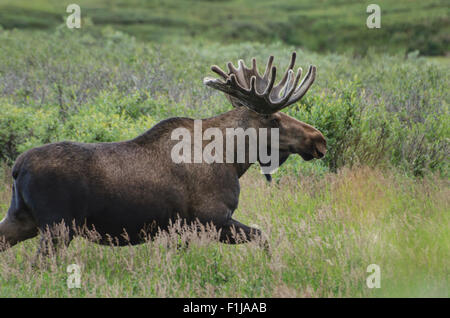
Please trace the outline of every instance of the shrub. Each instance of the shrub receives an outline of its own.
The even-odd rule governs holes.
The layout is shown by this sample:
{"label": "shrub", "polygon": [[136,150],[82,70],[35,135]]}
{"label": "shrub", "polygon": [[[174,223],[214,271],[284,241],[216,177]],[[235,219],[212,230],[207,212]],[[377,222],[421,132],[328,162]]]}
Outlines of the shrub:
{"label": "shrub", "polygon": [[[203,86],[201,78],[212,73],[207,68],[214,63],[224,67],[226,61],[242,58],[249,64],[251,56],[256,57],[261,72],[268,55],[274,54],[280,69],[286,67],[290,54],[295,48],[276,43],[271,44],[245,43],[226,45],[198,42],[181,46],[173,44],[158,45],[138,42],[126,34],[107,28],[99,32],[72,33],[60,28],[54,33],[44,33],[39,37],[18,31],[5,32],[0,35],[0,45],[5,49],[0,52],[0,160],[12,163],[20,152],[41,144],[64,139],[89,142],[124,140],[136,136],[160,120],[175,116],[205,118],[230,110],[231,106],[222,93]],[[418,57],[406,59],[402,56],[380,55],[369,50],[364,58],[356,58],[352,55],[318,54],[297,50],[299,64],[304,68],[310,64],[318,65],[318,75],[315,83],[304,98],[297,104],[283,111],[320,129],[328,140],[328,153],[324,160],[312,163],[290,158],[288,162],[290,173],[321,173],[326,170],[337,171],[340,167],[360,164],[375,166],[396,166],[408,173],[419,176],[435,170],[444,175],[448,175],[449,122],[448,63]],[[288,170],[281,168],[281,174]]]}

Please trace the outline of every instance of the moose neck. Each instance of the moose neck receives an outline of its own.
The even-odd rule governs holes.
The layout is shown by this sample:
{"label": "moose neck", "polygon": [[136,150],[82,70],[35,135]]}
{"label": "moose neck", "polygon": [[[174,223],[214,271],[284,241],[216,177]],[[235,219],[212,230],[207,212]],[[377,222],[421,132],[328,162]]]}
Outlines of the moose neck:
{"label": "moose neck", "polygon": [[[196,162],[196,148],[196,139],[201,147],[200,161],[207,165],[204,154],[206,147],[210,144],[215,137],[208,139],[205,135],[208,129],[211,128],[221,132],[219,138],[221,142],[219,148],[221,153],[218,154],[222,163],[232,168],[236,173],[237,177],[241,177],[254,162],[248,158],[251,151],[254,157],[258,152],[258,142],[250,142],[248,137],[240,139],[245,141],[241,144],[236,136],[233,136],[232,147],[227,147],[227,130],[236,132],[240,130],[245,132],[252,128],[257,134],[259,130],[263,125],[260,115],[244,107],[237,107],[232,110],[214,117],[200,120],[194,120],[186,118],[173,118],[167,119],[159,123],[146,132],[130,141],[143,147],[155,148],[155,143],[159,143],[159,152],[166,152],[170,155],[173,148],[173,143],[166,140],[171,140],[172,131],[178,128],[186,128],[190,133],[194,146],[194,150],[191,154],[191,161]],[[228,153],[231,159],[227,157],[227,148],[231,149]]]}
{"label": "moose neck", "polygon": [[[257,138],[254,142],[253,149],[250,146],[250,141],[248,137],[242,138],[245,142],[245,147],[241,147],[244,145],[239,145],[239,140],[234,135],[233,150],[232,152],[234,156],[232,164],[227,157],[227,133],[239,131],[236,129],[242,129],[245,133],[251,127],[257,134],[261,124],[259,117],[260,115],[244,107],[237,107],[230,111],[214,117],[202,120],[202,125],[203,131],[209,128],[217,128],[222,132],[223,140],[223,162],[224,162],[230,165],[235,169],[236,173],[239,178],[243,175],[254,162],[255,161],[249,160],[251,150],[257,154],[258,148]],[[243,156],[244,160],[239,160],[239,155]],[[238,154],[239,151],[244,151],[244,154]]]}

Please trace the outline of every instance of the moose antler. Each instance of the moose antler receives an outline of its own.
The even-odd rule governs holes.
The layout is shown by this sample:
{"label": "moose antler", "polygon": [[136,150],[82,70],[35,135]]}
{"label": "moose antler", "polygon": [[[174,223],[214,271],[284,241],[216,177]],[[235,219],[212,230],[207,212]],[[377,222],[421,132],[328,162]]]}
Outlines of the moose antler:
{"label": "moose antler", "polygon": [[267,114],[274,113],[296,102],[301,99],[315,80],[316,66],[310,66],[307,74],[297,88],[303,70],[299,67],[295,78],[293,69],[295,64],[296,52],[293,52],[290,63],[287,70],[279,84],[274,86],[276,75],[276,67],[272,65],[274,57],[270,55],[263,77],[258,72],[255,58],[252,59],[252,68],[247,68],[243,61],[239,60],[239,65],[237,69],[230,61],[227,65],[229,72],[227,73],[214,64],[210,69],[223,78],[221,79],[206,77],[203,82],[207,85],[223,92],[229,96],[233,106],[239,106],[244,105],[258,113]]}

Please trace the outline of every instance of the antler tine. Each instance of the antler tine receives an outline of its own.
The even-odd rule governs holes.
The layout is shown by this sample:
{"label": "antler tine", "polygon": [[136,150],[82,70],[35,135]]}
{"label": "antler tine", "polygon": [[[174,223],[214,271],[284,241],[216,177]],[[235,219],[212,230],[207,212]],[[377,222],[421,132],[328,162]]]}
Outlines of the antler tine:
{"label": "antler tine", "polygon": [[238,68],[241,69],[245,70],[248,69],[246,65],[245,64],[245,63],[241,58],[238,62]]}
{"label": "antler tine", "polygon": [[217,65],[213,65],[212,67],[211,65],[211,70],[220,76],[224,79],[226,80],[228,78],[228,74],[224,71],[218,66]]}
{"label": "antler tine", "polygon": [[289,74],[289,70],[292,70],[294,67],[296,59],[296,52],[294,51],[291,56],[291,60],[285,73],[282,79],[279,84],[274,88],[279,90],[277,91],[280,92],[282,87],[285,85],[288,79]]}
{"label": "antler tine", "polygon": [[[283,105],[283,108],[286,107],[291,104],[290,97],[294,94],[302,73],[301,68],[299,68],[296,75],[294,82],[290,81],[287,82],[284,94],[283,93],[283,98],[276,104],[278,105]],[[293,70],[289,70],[290,75],[288,77],[292,78],[293,74]]]}
{"label": "antler tine", "polygon": [[290,85],[292,85],[292,78],[293,74],[292,70],[288,70],[285,76],[287,79],[287,84],[285,85],[282,97],[283,98],[285,97],[287,93],[290,88]]}
{"label": "antler tine", "polygon": [[259,74],[256,63],[256,60],[253,56],[252,61],[252,70],[255,74],[256,76],[261,77]]}
{"label": "antler tine", "polygon": [[[288,103],[290,106],[290,104],[294,103],[303,97],[313,83],[315,79],[316,73],[316,67],[312,65],[309,68],[308,72],[304,79],[302,81],[297,89],[296,88],[294,94],[291,99]],[[294,89],[296,86],[295,84]]]}
{"label": "antler tine", "polygon": [[236,76],[237,83],[241,84],[239,86],[245,87],[246,80],[245,76],[246,70],[246,68],[245,68],[242,60],[239,61],[238,62],[238,68],[235,67],[232,62],[228,62],[227,64],[227,68],[228,66],[230,77],[232,73],[233,74]]}
{"label": "antler tine", "polygon": [[[265,98],[269,99],[271,94],[272,90],[276,77],[276,68],[274,65],[271,69],[271,73],[270,71],[271,76],[270,80],[266,88],[262,94]],[[265,73],[264,78],[266,75]]]}
{"label": "antler tine", "polygon": [[232,62],[228,62],[227,65],[229,72],[229,74],[235,73],[237,70],[234,66]]}
{"label": "antler tine", "polygon": [[267,79],[269,75],[270,71],[272,67],[273,59],[274,61],[274,56],[270,56],[267,63],[265,71],[263,77],[265,79]]}

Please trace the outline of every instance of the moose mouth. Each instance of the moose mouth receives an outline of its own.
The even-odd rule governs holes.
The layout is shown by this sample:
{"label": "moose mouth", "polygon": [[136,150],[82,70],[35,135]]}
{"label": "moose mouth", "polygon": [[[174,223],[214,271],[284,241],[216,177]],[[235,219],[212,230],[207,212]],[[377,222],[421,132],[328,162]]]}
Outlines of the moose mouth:
{"label": "moose mouth", "polygon": [[300,153],[300,155],[305,161],[309,161],[315,158],[313,155],[306,153]]}
{"label": "moose mouth", "polygon": [[323,150],[319,150],[316,146],[313,154],[306,152],[301,152],[297,153],[306,161],[309,161],[316,158],[316,159],[320,159],[324,157],[326,149],[324,152]]}

